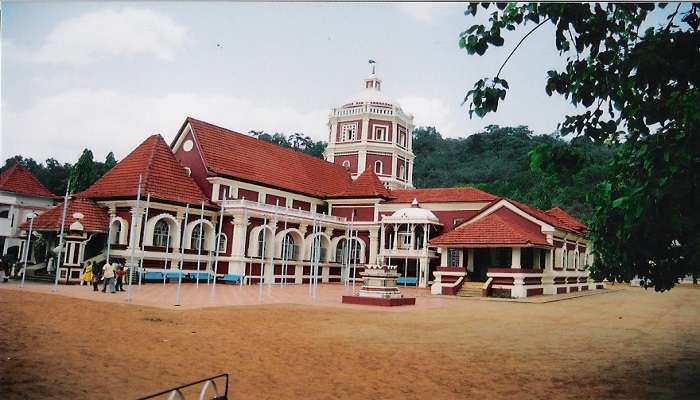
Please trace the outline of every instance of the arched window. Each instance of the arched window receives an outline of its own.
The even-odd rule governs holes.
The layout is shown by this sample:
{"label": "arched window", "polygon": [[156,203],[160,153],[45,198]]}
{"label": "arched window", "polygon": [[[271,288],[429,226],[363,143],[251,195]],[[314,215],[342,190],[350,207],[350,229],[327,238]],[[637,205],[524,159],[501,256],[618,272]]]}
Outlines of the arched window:
{"label": "arched window", "polygon": [[169,246],[170,242],[169,240],[170,232],[170,228],[167,222],[162,219],[155,224],[153,238],[153,246],[164,247]]}
{"label": "arched window", "polygon": [[201,222],[194,226],[192,231],[190,248],[198,250],[201,248],[199,247],[204,248],[204,238],[203,233],[202,224]]}
{"label": "arched window", "polygon": [[399,178],[404,179],[405,177],[405,168],[402,164],[399,168]]}
{"label": "arched window", "polygon": [[347,169],[349,169],[351,165],[350,162],[351,161],[346,160],[342,162],[342,166]]}
{"label": "arched window", "polygon": [[217,246],[217,251],[220,253],[225,253],[226,251],[227,243],[227,239],[226,234],[222,233],[218,235]]}
{"label": "arched window", "polygon": [[265,248],[269,247],[269,243],[267,243],[266,238],[266,229],[261,229],[258,235],[258,249],[257,253],[258,257],[263,257],[263,252],[265,246]]}
{"label": "arched window", "polygon": [[281,256],[287,260],[296,260],[298,256],[298,245],[295,244],[293,237],[289,232],[284,237],[281,250],[282,252]]}
{"label": "arched window", "polygon": [[116,220],[112,222],[111,237],[109,238],[110,244],[119,244],[119,240],[121,236],[121,234],[122,224],[117,220]]}
{"label": "arched window", "polygon": [[361,263],[360,258],[360,253],[361,249],[360,244],[357,240],[353,239],[353,240],[349,242],[347,239],[343,238],[339,243],[336,249],[336,262],[341,263],[341,264],[346,262],[348,251],[348,243],[350,243],[350,262],[353,263]]}
{"label": "arched window", "polygon": [[374,170],[375,174],[383,174],[383,165],[382,161],[378,160],[376,162],[375,160]]}

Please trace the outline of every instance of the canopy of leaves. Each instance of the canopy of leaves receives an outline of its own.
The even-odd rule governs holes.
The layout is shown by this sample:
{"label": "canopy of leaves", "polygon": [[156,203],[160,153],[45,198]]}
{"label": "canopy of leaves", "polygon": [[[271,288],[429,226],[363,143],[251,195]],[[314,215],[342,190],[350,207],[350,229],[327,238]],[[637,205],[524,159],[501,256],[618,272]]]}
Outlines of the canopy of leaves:
{"label": "canopy of leaves", "polygon": [[[465,14],[474,16],[482,9],[490,11],[489,25],[474,24],[461,34],[459,44],[470,54],[483,55],[490,46],[503,46],[502,30],[515,30],[530,23],[536,24],[514,48],[494,77],[479,80],[465,97],[471,115],[481,116],[497,110],[498,104],[506,98],[508,84],[500,75],[506,63],[531,32],[545,24],[555,25],[554,45],[566,62],[564,70],[548,70],[544,89],[548,95],[557,94],[586,109],[582,113],[565,117],[560,132],[583,135],[597,142],[622,143],[615,157],[610,178],[596,188],[592,197],[591,237],[597,258],[592,272],[599,278],[626,280],[638,275],[646,286],[661,290],[669,289],[684,275],[699,272],[700,222],[697,206],[700,202],[700,95],[698,84],[700,80],[700,8],[698,4],[677,3],[666,9],[666,4],[639,3],[633,4],[610,3],[600,4],[506,4],[471,3]],[[662,24],[653,24],[665,17]]]}
{"label": "canopy of leaves", "polygon": [[558,206],[586,221],[591,217],[592,209],[585,199],[591,187],[607,178],[608,166],[614,154],[609,147],[581,138],[569,142],[556,135],[536,135],[525,126],[505,127],[490,125],[483,131],[464,138],[443,138],[434,127],[418,128],[413,132],[413,145],[416,156],[414,170],[414,184],[418,187],[451,187],[468,185],[477,187],[494,194],[518,200],[542,209],[547,209]]}

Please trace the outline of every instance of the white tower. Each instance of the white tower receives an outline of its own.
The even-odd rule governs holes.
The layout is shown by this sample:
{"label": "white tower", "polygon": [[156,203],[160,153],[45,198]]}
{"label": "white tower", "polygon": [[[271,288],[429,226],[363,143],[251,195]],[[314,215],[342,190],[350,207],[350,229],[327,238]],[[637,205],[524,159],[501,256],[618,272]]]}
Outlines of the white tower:
{"label": "white tower", "polygon": [[357,177],[368,168],[372,168],[381,181],[390,189],[405,188],[413,188],[412,179],[414,155],[412,151],[411,133],[413,129],[413,115],[405,113],[397,102],[393,101],[381,91],[382,80],[375,75],[374,70],[364,81],[364,89],[356,96],[347,101],[340,107],[332,109],[329,115],[329,140],[324,155],[327,161],[343,165],[351,171],[353,179]]}

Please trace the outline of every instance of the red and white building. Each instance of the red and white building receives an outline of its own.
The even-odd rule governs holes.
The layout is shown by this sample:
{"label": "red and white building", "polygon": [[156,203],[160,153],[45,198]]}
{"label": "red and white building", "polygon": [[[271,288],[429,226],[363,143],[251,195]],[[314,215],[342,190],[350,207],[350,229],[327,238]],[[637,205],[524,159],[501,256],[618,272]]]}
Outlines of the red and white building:
{"label": "red and white building", "polygon": [[[87,241],[100,237],[104,245],[96,252],[78,244],[79,256],[60,272],[69,281],[78,275],[68,270],[86,259],[100,256],[109,246],[110,256],[127,259],[134,250],[147,271],[174,271],[181,267],[187,272],[198,268],[220,275],[239,275],[246,284],[285,281],[300,284],[310,281],[312,248],[315,239],[320,242],[319,276],[323,283],[350,280],[349,265],[356,265],[358,273],[366,264],[387,263],[396,265],[407,281],[441,294],[454,294],[465,280],[484,282],[485,293],[520,297],[587,290],[598,286],[589,281],[586,266],[592,262],[584,225],[560,209],[542,211],[472,188],[414,189],[412,182],[414,157],[411,139],[414,118],[381,92],[381,80],[373,74],[365,80],[363,92],[329,113],[329,143],[325,153],[325,161],[193,118],[186,119],[169,145],[158,135],[149,137],[86,191],[75,194],[70,201],[82,209],[68,213],[69,236]],[[54,210],[37,217],[38,226],[56,228]],[[142,182],[142,198],[137,208],[137,187],[140,175]],[[151,195],[147,214],[145,198]]]}

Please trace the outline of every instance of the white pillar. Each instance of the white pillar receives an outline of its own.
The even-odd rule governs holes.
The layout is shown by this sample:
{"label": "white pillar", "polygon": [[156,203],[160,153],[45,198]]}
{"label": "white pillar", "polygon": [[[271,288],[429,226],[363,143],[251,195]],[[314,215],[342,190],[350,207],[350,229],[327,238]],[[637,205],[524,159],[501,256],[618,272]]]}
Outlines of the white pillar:
{"label": "white pillar", "polygon": [[512,257],[511,268],[513,269],[517,269],[521,268],[521,249],[518,247],[513,247],[512,250]]}
{"label": "white pillar", "polygon": [[377,261],[378,245],[378,237],[379,233],[378,228],[370,228],[369,233],[369,261],[368,259],[370,265],[375,265]]}
{"label": "white pillar", "polygon": [[533,248],[533,269],[539,269],[540,265],[540,257],[542,250],[538,248]]}
{"label": "white pillar", "polygon": [[449,249],[445,247],[441,248],[440,247],[441,253],[441,260],[440,265],[444,267],[447,267],[448,265],[448,257]]}
{"label": "white pillar", "polygon": [[429,276],[428,277],[429,269],[429,259],[426,257],[419,257],[419,287],[428,288]]}
{"label": "white pillar", "polygon": [[393,246],[392,250],[397,250],[398,248],[398,229],[399,225],[398,224],[394,224],[394,229]]}

